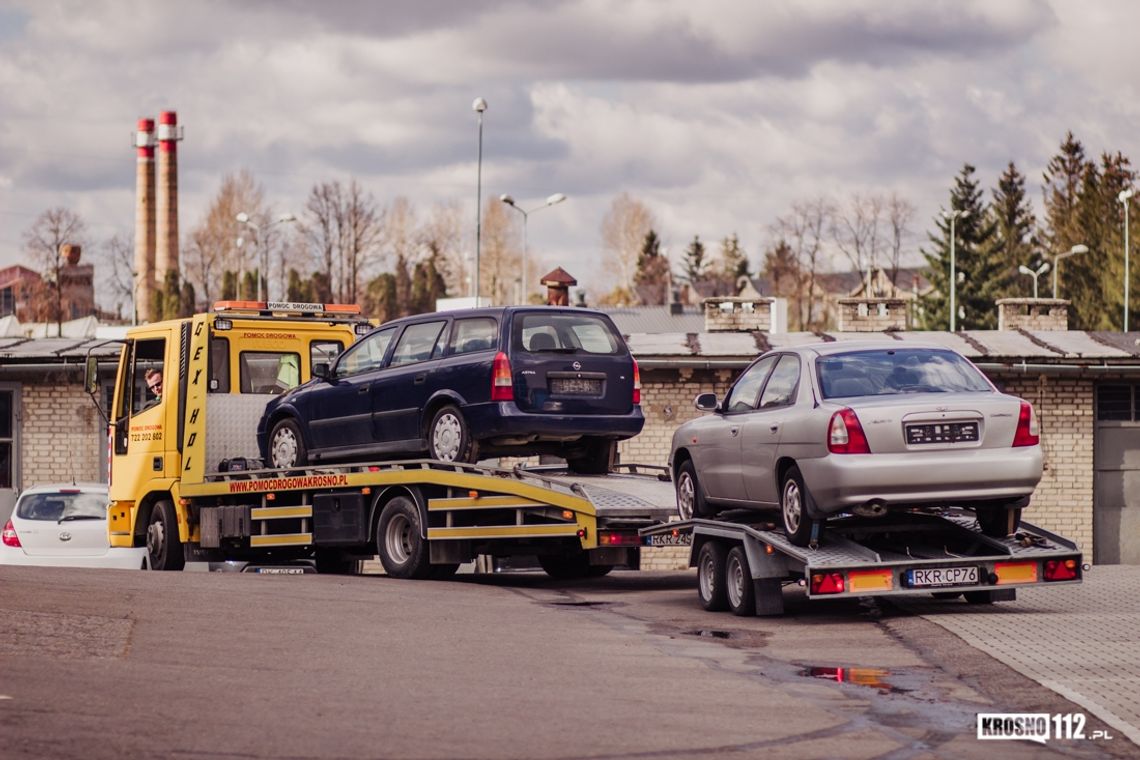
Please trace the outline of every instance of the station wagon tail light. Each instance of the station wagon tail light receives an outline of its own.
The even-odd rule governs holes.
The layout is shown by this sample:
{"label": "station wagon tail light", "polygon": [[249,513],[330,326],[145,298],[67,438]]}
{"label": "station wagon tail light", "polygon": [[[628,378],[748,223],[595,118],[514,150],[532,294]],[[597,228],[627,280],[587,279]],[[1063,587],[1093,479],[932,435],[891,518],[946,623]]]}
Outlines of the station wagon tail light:
{"label": "station wagon tail light", "polygon": [[828,452],[839,454],[871,454],[868,442],[856,413],[851,408],[844,408],[833,414],[829,425],[828,440]]}
{"label": "station wagon tail light", "polygon": [[641,401],[641,384],[639,368],[636,360],[633,360],[633,379],[632,402],[633,405],[640,405]]}
{"label": "station wagon tail light", "polygon": [[1021,403],[1018,421],[1012,446],[1017,447],[1038,445],[1040,440],[1038,424],[1034,408],[1028,402],[1022,401]]}
{"label": "station wagon tail light", "polygon": [[15,548],[20,548],[21,544],[12,522],[10,518],[5,525],[2,533],[0,536],[4,545]]}
{"label": "station wagon tail light", "polygon": [[498,352],[493,361],[491,396],[491,401],[514,401],[513,382],[509,360],[504,352]]}

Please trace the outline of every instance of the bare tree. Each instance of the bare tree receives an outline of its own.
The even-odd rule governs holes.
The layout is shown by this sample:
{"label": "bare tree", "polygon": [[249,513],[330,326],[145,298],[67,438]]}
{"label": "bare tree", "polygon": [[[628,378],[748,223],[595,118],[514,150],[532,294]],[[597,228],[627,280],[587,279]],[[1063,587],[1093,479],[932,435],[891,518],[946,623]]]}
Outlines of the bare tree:
{"label": "bare tree", "polygon": [[605,269],[616,277],[618,288],[632,293],[639,255],[648,232],[658,226],[653,214],[644,203],[623,192],[614,199],[601,224],[602,245],[606,253]]}
{"label": "bare tree", "polygon": [[828,230],[832,228],[835,209],[831,201],[821,196],[811,199],[796,201],[787,215],[778,218],[772,227],[774,235],[786,243],[796,264],[806,290],[797,300],[797,311],[801,329],[811,329],[817,322],[817,278],[824,265],[824,240]]}
{"label": "bare tree", "polygon": [[23,234],[23,249],[38,266],[46,286],[45,291],[37,301],[37,320],[57,322],[57,335],[62,335],[63,308],[62,297],[63,286],[62,277],[63,269],[66,264],[64,246],[68,244],[82,247],[86,242],[86,224],[76,212],[61,206],[44,211]]}
{"label": "bare tree", "polygon": [[521,270],[521,252],[515,243],[516,237],[512,229],[513,219],[507,216],[506,205],[495,199],[487,199],[482,220],[482,248],[480,260],[480,289],[495,304],[513,303],[513,292]]}
{"label": "bare tree", "polygon": [[856,193],[851,198],[847,206],[836,211],[832,232],[835,244],[849,261],[855,270],[866,273],[868,294],[870,296],[871,274],[876,264],[876,260],[882,246],[882,219],[885,202],[881,196]]}
{"label": "bare tree", "polygon": [[257,268],[257,264],[247,265],[247,259],[257,262],[256,249],[264,241],[252,241],[247,245],[239,245],[237,240],[250,238],[250,231],[242,228],[236,220],[238,214],[245,211],[263,230],[267,230],[268,213],[264,198],[264,190],[248,170],[244,169],[235,174],[227,174],[204,216],[190,232],[183,272],[185,278],[196,284],[197,290],[209,304],[220,294],[215,288],[225,271],[240,272]]}
{"label": "bare tree", "polygon": [[470,290],[467,284],[468,269],[464,253],[461,248],[460,206],[453,202],[448,204],[436,204],[420,228],[420,240],[428,256],[435,259],[435,265],[442,276],[450,293],[468,295]]}
{"label": "bare tree", "polygon": [[305,206],[304,225],[305,235],[316,261],[316,272],[320,273],[335,299],[339,294],[338,282],[335,277],[340,243],[340,232],[339,225],[341,217],[342,194],[339,182],[325,182],[313,186]]}
{"label": "bare tree", "polygon": [[317,184],[311,190],[306,204],[303,228],[305,238],[317,266],[316,270],[331,286],[333,298],[338,302],[355,303],[362,297],[361,282],[372,259],[379,249],[383,227],[383,215],[372,195],[367,193],[354,178],[345,187],[338,181]]}
{"label": "bare tree", "polygon": [[103,259],[107,263],[108,274],[106,278],[107,289],[111,304],[118,317],[122,318],[123,306],[128,305],[131,311],[130,320],[137,325],[138,319],[138,305],[135,301],[134,242],[130,235],[116,234],[104,243],[102,251]]}
{"label": "bare tree", "polygon": [[903,247],[911,236],[910,225],[917,212],[916,207],[910,202],[896,193],[892,193],[886,200],[886,213],[889,238],[886,245],[887,263],[889,277],[892,289],[891,295],[897,295],[898,275],[901,264]]}

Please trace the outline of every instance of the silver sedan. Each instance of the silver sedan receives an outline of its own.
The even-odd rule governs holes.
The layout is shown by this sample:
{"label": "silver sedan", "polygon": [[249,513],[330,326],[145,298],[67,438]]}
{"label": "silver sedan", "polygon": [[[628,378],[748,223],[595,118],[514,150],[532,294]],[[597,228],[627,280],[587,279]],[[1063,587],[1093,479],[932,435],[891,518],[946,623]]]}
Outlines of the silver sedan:
{"label": "silver sedan", "polygon": [[697,396],[696,406],[712,413],[683,424],[673,434],[670,462],[681,518],[708,517],[729,508],[779,509],[786,536],[801,546],[812,542],[826,517],[842,512],[879,517],[892,509],[932,506],[972,507],[985,534],[1002,537],[1015,530],[1043,471],[1036,415],[1029,402],[1001,392],[965,357],[944,347],[874,343],[833,342],[773,351],[761,356],[742,373],[723,400],[710,393]]}

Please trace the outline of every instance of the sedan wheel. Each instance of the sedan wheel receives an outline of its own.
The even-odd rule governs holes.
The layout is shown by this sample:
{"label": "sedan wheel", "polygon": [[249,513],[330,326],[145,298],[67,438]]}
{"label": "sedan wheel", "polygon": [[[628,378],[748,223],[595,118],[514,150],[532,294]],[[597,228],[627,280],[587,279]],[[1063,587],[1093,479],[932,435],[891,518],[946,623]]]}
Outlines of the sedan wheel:
{"label": "sedan wheel", "polygon": [[808,515],[806,505],[807,495],[802,476],[797,467],[793,466],[785,475],[781,492],[781,513],[785,535],[796,546],[808,546],[812,539],[813,530],[818,522]]}
{"label": "sedan wheel", "polygon": [[695,486],[692,474],[688,469],[683,469],[679,476],[676,488],[678,511],[681,520],[691,520],[694,514]]}

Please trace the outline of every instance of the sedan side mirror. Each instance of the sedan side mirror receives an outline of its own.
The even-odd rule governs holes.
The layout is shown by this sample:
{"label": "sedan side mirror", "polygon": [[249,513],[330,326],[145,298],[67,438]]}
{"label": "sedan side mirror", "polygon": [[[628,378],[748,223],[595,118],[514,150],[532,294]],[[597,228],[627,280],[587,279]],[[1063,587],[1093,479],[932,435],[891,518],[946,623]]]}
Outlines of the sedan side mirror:
{"label": "sedan side mirror", "polygon": [[695,399],[694,404],[697,409],[701,411],[716,411],[718,407],[717,395],[713,393],[701,393]]}

